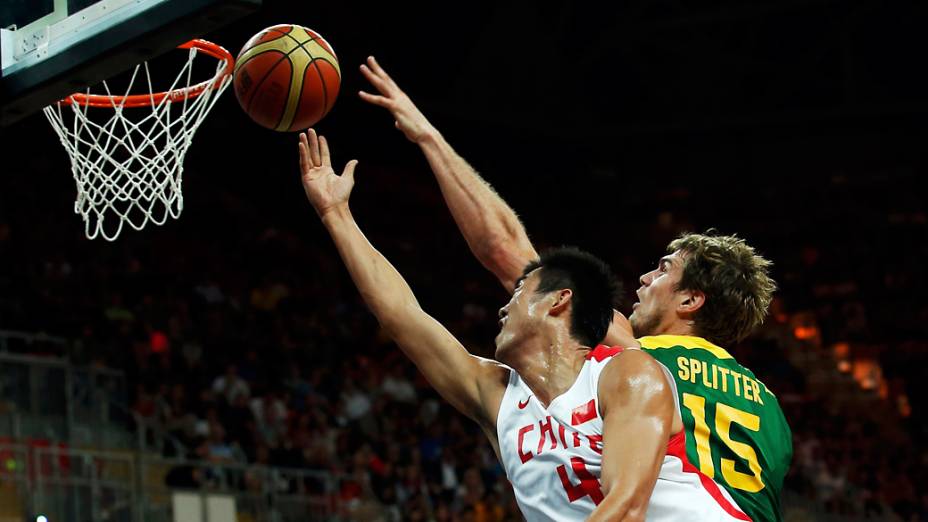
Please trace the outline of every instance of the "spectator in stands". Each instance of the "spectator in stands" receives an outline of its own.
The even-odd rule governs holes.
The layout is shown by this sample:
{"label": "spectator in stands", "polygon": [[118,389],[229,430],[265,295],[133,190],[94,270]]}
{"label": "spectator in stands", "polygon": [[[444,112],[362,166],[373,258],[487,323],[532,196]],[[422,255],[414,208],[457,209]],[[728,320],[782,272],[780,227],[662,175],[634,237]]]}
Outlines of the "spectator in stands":
{"label": "spectator in stands", "polygon": [[[263,217],[235,194],[224,193],[215,215],[242,219],[233,226],[176,227],[161,236],[125,237],[118,247],[90,244],[59,226],[33,231],[45,218],[0,190],[4,215],[0,229],[0,329],[33,329],[80,340],[80,350],[63,354],[101,362],[127,372],[133,412],[157,420],[191,450],[191,458],[216,461],[297,466],[349,475],[344,490],[389,520],[519,519],[509,489],[491,448],[461,425],[460,418],[441,405],[413,367],[397,361],[348,284],[340,279],[337,261],[308,241],[253,244],[258,233],[247,224]],[[913,244],[913,260],[894,261],[843,232],[862,208],[836,203],[828,208],[835,222],[815,229],[814,247],[805,248],[800,231],[780,230],[776,216],[759,221],[759,230],[750,232],[777,262],[784,285],[763,338],[747,341],[743,354],[762,358],[750,364],[760,379],[777,390],[795,435],[796,461],[787,489],[819,509],[861,518],[869,514],[890,518],[889,508],[911,520],[928,520],[924,456],[913,442],[922,438],[927,401],[920,389],[928,351],[923,325],[928,324],[928,309],[902,292],[925,285],[926,273],[917,261],[924,258],[924,211],[899,209],[896,225],[886,219],[861,220],[876,245]],[[444,310],[478,352],[493,342],[479,327],[498,290],[478,273],[457,301],[468,305]],[[828,383],[841,359],[851,368],[842,377],[854,386],[853,362],[864,355],[877,365],[888,386],[862,392],[876,398],[864,408],[852,403],[853,395]],[[194,488],[215,480],[212,465],[175,467],[167,479],[172,486]],[[152,338],[144,323],[166,326],[171,348],[152,360]],[[227,254],[202,238],[211,233],[228,234],[223,245],[238,245],[243,263],[221,262]],[[795,201],[795,207],[816,208],[790,186],[775,190],[770,198]],[[435,237],[441,223],[408,219],[416,237]],[[408,251],[391,228],[385,225],[383,247]],[[649,260],[626,252],[612,258],[619,264],[638,266]],[[634,207],[623,214],[651,222],[651,209]],[[431,273],[425,270],[415,284],[427,300]],[[446,268],[451,277],[468,269],[449,255]],[[656,243],[662,233],[671,237],[678,231],[661,225],[653,229]],[[349,493],[352,484],[363,485],[368,476],[370,492]],[[34,344],[21,349],[52,354],[48,347]],[[870,371],[866,381],[879,386],[880,372]],[[884,190],[876,184],[860,186],[864,194]],[[837,343],[848,345],[837,361],[834,356]],[[316,268],[282,276],[294,266]],[[265,480],[252,473],[249,489]],[[273,390],[264,394],[261,380],[271,381]],[[872,423],[873,415],[886,415],[887,422]],[[691,218],[668,215],[670,224]],[[357,357],[342,367],[346,351]],[[184,253],[165,259],[166,251]]]}
{"label": "spectator in stands", "polygon": [[416,403],[416,393],[411,381],[403,375],[403,370],[404,366],[402,362],[398,361],[389,366],[380,387],[381,392],[385,394],[390,399],[397,402],[412,403]]}
{"label": "spectator in stands", "polygon": [[227,364],[225,374],[219,376],[213,381],[212,390],[217,396],[223,398],[227,404],[233,404],[237,396],[244,395],[246,398],[250,396],[250,389],[246,381],[239,377],[236,364]]}
{"label": "spectator in stands", "polygon": [[250,402],[250,407],[252,415],[255,420],[258,434],[263,442],[267,446],[275,448],[282,446],[287,430],[287,424],[289,412],[285,403],[273,390],[261,396],[252,398]]}

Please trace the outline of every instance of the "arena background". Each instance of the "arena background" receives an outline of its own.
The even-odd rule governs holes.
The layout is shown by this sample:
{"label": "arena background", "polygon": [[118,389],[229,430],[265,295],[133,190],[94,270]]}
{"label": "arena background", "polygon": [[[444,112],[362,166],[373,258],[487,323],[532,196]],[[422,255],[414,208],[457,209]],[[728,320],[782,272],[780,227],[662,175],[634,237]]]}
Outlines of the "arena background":
{"label": "arena background", "polygon": [[[783,498],[786,520],[928,520],[925,436],[926,288],[925,120],[928,115],[926,4],[915,2],[840,1],[628,2],[617,5],[515,2],[420,5],[309,3],[266,0],[261,12],[206,37],[236,52],[250,35],[274,23],[298,23],[313,28],[331,41],[342,65],[343,83],[336,107],[317,128],[332,144],[336,164],[360,159],[352,207],[361,227],[408,279],[423,305],[478,354],[491,355],[496,311],[507,295],[473,258],[458,233],[420,151],[395,130],[388,113],[359,101],[355,93],[366,85],[356,67],[373,53],[447,138],[518,211],[537,246],[574,244],[606,257],[624,280],[628,296],[677,233],[713,228],[745,237],[772,261],[781,289],[763,330],[732,352],[778,395],[793,430],[795,455]],[[376,328],[298,184],[296,136],[274,133],[251,124],[228,92],[199,129],[185,165],[185,211],[178,221],[124,234],[117,242],[87,241],[73,208],[74,186],[66,154],[41,114],[1,130],[4,165],[0,179],[0,508],[1,520],[169,520],[192,504],[234,498],[239,520],[518,520],[508,486],[479,430],[442,401]],[[248,396],[229,403],[211,390],[232,365]]]}

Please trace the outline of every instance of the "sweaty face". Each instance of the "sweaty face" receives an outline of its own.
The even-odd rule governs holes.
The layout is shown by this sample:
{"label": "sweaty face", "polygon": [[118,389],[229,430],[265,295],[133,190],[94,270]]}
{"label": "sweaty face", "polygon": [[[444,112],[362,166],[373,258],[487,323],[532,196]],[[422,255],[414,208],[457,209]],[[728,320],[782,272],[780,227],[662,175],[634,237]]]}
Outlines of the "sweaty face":
{"label": "sweaty face", "polygon": [[540,279],[540,269],[536,269],[519,281],[509,302],[499,310],[499,317],[500,331],[496,338],[496,360],[506,363],[515,348],[535,331],[537,322],[543,319],[544,312],[539,305],[541,301],[540,296],[536,292]]}
{"label": "sweaty face", "polygon": [[683,255],[679,250],[672,254],[661,258],[657,268],[640,276],[639,280],[641,285],[637,291],[638,301],[633,306],[633,311],[629,319],[635,337],[658,335],[669,325],[673,322],[679,294],[674,290],[681,277],[684,263]]}

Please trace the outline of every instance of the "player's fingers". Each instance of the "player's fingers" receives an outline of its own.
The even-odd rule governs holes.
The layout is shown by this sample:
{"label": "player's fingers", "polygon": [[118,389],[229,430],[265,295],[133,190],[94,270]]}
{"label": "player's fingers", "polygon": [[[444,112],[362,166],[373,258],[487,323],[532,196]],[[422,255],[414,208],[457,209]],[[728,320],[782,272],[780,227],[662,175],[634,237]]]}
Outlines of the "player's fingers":
{"label": "player's fingers", "polygon": [[299,147],[300,155],[301,167],[304,166],[306,159],[306,155],[308,151],[308,141],[304,131],[298,134],[299,140]]}
{"label": "player's fingers", "polygon": [[353,185],[354,183],[354,175],[355,169],[358,163],[358,160],[350,160],[346,165],[343,171],[342,176],[347,178]]}
{"label": "player's fingers", "polygon": [[376,87],[378,91],[383,92],[390,87],[387,81],[375,73],[367,66],[362,64],[360,67],[362,74],[370,83]]}
{"label": "player's fingers", "polygon": [[358,67],[363,76],[369,81],[371,81],[371,78],[377,78],[366,64],[362,64]]}
{"label": "player's fingers", "polygon": [[307,154],[306,147],[303,142],[303,135],[301,134],[301,138],[298,144],[300,160],[300,165],[301,173],[304,174],[308,171],[307,164],[307,160],[306,158]]}
{"label": "player's fingers", "polygon": [[364,91],[359,91],[359,97],[363,100],[369,103],[382,107],[389,108],[390,100],[383,96],[375,95],[368,93]]}
{"label": "player's fingers", "polygon": [[369,69],[378,79],[383,84],[384,88],[395,91],[400,89],[399,88],[390,76],[380,65],[373,56],[369,56],[367,62],[367,66]]}
{"label": "player's fingers", "polygon": [[400,88],[392,78],[379,64],[373,56],[372,59],[380,77],[387,85],[391,90],[398,92],[402,92]]}
{"label": "player's fingers", "polygon": [[387,81],[392,82],[392,79],[380,65],[374,56],[369,56],[367,61],[369,66],[380,78]]}
{"label": "player's fingers", "polygon": [[313,162],[311,154],[311,150],[308,136],[308,132],[300,133],[301,143],[300,141],[301,164],[302,171],[306,173],[315,168],[315,164]]}
{"label": "player's fingers", "polygon": [[321,165],[326,166],[331,166],[331,160],[330,153],[326,138],[320,135],[319,140],[321,156]]}
{"label": "player's fingers", "polygon": [[319,148],[319,141],[316,133],[314,129],[310,128],[307,132],[309,144],[309,155],[311,162],[311,167],[315,167],[321,165],[321,158]]}
{"label": "player's fingers", "polygon": [[359,65],[359,69],[364,77],[368,79],[372,78],[379,79],[379,78],[376,74],[370,67],[367,63],[363,63]]}

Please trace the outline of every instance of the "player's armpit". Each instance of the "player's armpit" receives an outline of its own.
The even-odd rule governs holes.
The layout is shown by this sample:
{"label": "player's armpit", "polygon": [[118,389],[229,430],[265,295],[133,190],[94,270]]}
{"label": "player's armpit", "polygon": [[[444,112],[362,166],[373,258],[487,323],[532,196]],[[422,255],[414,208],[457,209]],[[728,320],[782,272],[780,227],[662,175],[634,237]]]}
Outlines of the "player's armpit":
{"label": "player's armpit", "polygon": [[674,425],[675,407],[672,388],[660,364],[649,355],[639,350],[629,350],[613,358],[601,374],[598,393],[603,420],[603,443],[602,482],[605,498],[591,516],[590,521],[613,520],[644,520],[649,500],[659,474]]}

